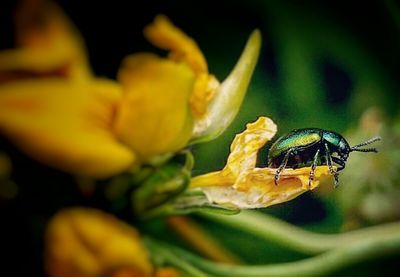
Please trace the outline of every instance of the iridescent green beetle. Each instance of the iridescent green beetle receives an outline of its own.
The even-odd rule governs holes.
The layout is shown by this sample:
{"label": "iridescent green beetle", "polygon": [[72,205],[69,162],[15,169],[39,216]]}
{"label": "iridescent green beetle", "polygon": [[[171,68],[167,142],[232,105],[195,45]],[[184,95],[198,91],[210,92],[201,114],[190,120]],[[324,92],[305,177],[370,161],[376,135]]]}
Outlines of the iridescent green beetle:
{"label": "iridescent green beetle", "polygon": [[[307,128],[294,130],[278,139],[269,149],[268,160],[269,167],[273,168],[277,168],[274,179],[277,186],[282,171],[287,167],[293,169],[307,166],[311,166],[309,184],[314,180],[314,172],[317,165],[328,165],[330,174],[334,175],[334,185],[337,186],[338,182],[338,171],[345,169],[345,164],[350,152],[356,151],[361,152],[377,152],[377,148],[359,148],[380,140],[380,137],[375,137],[355,146],[350,147],[347,141],[339,134],[335,132],[314,128]],[[334,170],[333,165],[334,163],[338,165],[337,170]]]}

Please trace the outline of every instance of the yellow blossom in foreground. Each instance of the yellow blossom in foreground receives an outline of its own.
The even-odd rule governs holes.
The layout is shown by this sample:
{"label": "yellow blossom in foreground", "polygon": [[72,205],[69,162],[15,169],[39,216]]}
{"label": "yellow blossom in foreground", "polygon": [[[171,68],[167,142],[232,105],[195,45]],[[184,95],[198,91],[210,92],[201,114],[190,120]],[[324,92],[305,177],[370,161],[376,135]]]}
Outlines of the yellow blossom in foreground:
{"label": "yellow blossom in foreground", "polygon": [[256,122],[247,124],[246,130],[240,134],[237,135],[231,145],[231,152],[228,158],[227,164],[221,171],[213,172],[192,178],[191,185],[192,189],[201,189],[206,195],[210,202],[228,206],[232,206],[240,208],[260,208],[288,201],[309,190],[311,190],[318,186],[321,180],[330,176],[328,166],[317,166],[315,172],[315,179],[309,187],[309,180],[310,168],[300,168],[295,170],[288,168],[282,171],[278,186],[274,184],[274,178],[276,169],[270,168],[256,168],[257,152],[275,135],[277,128],[270,118],[260,117]]}
{"label": "yellow blossom in foreground", "polygon": [[129,56],[125,59],[118,74],[118,82],[96,78],[92,74],[87,62],[86,53],[81,39],[66,16],[54,5],[38,1],[21,9],[17,14],[19,48],[0,51],[0,132],[5,135],[30,156],[48,165],[76,174],[99,178],[109,177],[154,159],[158,156],[171,154],[186,146],[189,142],[200,141],[215,137],[225,130],[237,113],[244,96],[258,57],[261,39],[258,31],[253,32],[238,63],[225,81],[221,84],[209,72],[203,55],[194,41],[177,28],[165,16],[158,16],[153,23],[145,28],[145,35],[155,45],[170,51],[169,58],[162,58],[152,54],[142,53]]}
{"label": "yellow blossom in foreground", "polygon": [[61,211],[55,215],[47,227],[45,240],[46,244],[46,250],[45,259],[47,272],[50,276],[63,277],[84,277],[107,276],[125,276],[148,277],[153,276],[153,268],[149,260],[149,256],[145,248],[141,243],[140,238],[136,230],[118,220],[112,216],[98,210],[87,208],[74,208]]}
{"label": "yellow blossom in foreground", "polygon": [[53,3],[39,2],[39,6],[23,5],[17,14],[19,48],[0,51],[0,132],[12,139],[14,143],[29,155],[46,164],[77,174],[99,177],[106,177],[121,171],[132,165],[136,159],[136,154],[116,139],[111,129],[114,113],[119,104],[122,93],[119,85],[111,80],[99,79],[91,75],[86,59],[86,53],[80,37],[64,14]]}
{"label": "yellow blossom in foreground", "polygon": [[3,133],[13,138],[15,143],[24,151],[44,163],[59,167],[68,171],[98,177],[104,177],[122,169],[133,163],[135,155],[130,149],[116,140],[109,129],[113,113],[118,103],[120,92],[118,85],[107,80],[98,80],[88,83],[78,84],[67,80],[54,78],[44,81],[36,79],[21,80],[0,85],[0,128]]}

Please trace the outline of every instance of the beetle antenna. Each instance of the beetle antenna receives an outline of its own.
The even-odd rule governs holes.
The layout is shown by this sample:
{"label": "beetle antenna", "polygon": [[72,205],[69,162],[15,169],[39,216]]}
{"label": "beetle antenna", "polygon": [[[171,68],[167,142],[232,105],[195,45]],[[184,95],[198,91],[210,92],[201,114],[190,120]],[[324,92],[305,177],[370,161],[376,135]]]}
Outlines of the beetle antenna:
{"label": "beetle antenna", "polygon": [[350,150],[360,152],[373,152],[377,153],[378,152],[376,148],[364,148],[366,149],[358,148],[353,148]]}
{"label": "beetle antenna", "polygon": [[[367,148],[370,149],[375,149],[375,151],[360,151],[359,147],[366,146],[364,145],[368,145],[377,141],[380,141],[381,139],[381,137],[377,136],[379,137],[375,137],[368,140],[364,142],[354,146],[350,148],[352,152],[353,151],[368,152],[377,152],[375,148]],[[362,150],[366,150],[368,149],[364,149]]]}

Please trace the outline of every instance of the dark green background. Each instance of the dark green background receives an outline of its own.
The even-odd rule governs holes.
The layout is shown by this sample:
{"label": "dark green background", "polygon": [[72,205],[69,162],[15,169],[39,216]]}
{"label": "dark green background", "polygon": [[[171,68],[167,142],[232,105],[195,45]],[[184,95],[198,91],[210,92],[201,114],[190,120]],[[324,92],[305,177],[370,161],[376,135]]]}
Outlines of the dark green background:
{"label": "dark green background", "polygon": [[[221,169],[225,164],[231,142],[235,134],[243,130],[246,123],[253,121],[259,116],[270,116],[278,125],[280,135],[294,128],[316,127],[343,132],[356,127],[360,114],[372,105],[381,107],[390,120],[398,115],[399,102],[400,24],[399,5],[392,1],[292,1],[112,1],[90,1],[67,0],[59,2],[81,32],[87,44],[91,64],[97,75],[114,78],[122,58],[128,54],[143,51],[152,51],[165,54],[146,42],[141,31],[159,13],[165,14],[178,26],[197,41],[208,61],[210,71],[220,80],[224,79],[236,62],[251,31],[257,27],[261,30],[263,38],[262,52],[242,109],[232,126],[217,140],[192,148],[196,161],[194,175]],[[1,148],[11,155],[14,163],[13,179],[21,186],[19,197],[11,203],[1,203],[1,251],[9,258],[2,262],[5,272],[9,270],[16,275],[26,276],[41,275],[41,270],[37,266],[41,260],[41,238],[44,224],[49,216],[59,207],[85,203],[71,184],[75,181],[67,175],[50,169],[27,158],[12,146],[6,139],[1,139]],[[295,224],[325,232],[339,231],[343,219],[333,197],[322,200],[309,192],[293,201],[264,210]],[[206,222],[207,228],[249,263],[266,263],[288,261],[304,257],[299,254],[286,251],[272,244],[266,244],[239,232]],[[12,11],[15,7],[15,1],[5,1],[0,6],[0,48],[13,47]],[[347,275],[354,272],[375,275],[394,265],[395,258],[365,264],[342,272]],[[160,222],[141,227],[157,236],[167,238],[172,236],[164,232],[165,226]],[[265,150],[259,162],[265,164]]]}

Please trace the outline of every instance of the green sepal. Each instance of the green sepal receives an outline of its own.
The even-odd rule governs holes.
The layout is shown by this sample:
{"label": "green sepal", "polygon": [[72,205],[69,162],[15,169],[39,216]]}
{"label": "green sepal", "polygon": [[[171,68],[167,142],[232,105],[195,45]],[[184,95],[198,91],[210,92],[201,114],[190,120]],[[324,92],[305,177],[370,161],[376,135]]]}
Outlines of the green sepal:
{"label": "green sepal", "polygon": [[152,171],[132,193],[131,198],[132,207],[135,214],[142,216],[147,212],[170,201],[186,190],[190,182],[190,173],[193,166],[193,158],[191,152],[186,150],[179,153],[165,164],[155,168]]}
{"label": "green sepal", "polygon": [[189,191],[180,195],[172,201],[165,205],[159,207],[145,214],[141,219],[148,219],[157,217],[161,217],[177,215],[182,215],[199,212],[219,214],[228,215],[234,215],[239,213],[241,210],[235,207],[219,205],[211,203],[209,201],[206,197],[203,192],[199,191]]}

